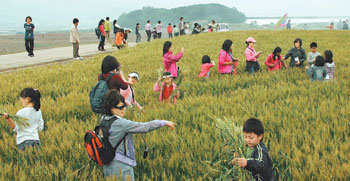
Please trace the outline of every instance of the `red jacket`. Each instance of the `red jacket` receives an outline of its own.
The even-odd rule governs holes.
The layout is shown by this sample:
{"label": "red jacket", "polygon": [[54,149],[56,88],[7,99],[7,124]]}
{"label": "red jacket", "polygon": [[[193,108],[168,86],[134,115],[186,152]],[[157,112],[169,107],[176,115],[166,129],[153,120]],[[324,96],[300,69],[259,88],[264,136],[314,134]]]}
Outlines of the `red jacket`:
{"label": "red jacket", "polygon": [[167,31],[170,35],[173,31],[173,30],[172,26],[169,25],[167,28]]}
{"label": "red jacket", "polygon": [[[120,77],[121,76],[116,74],[107,82],[109,89],[115,89],[119,91],[121,89],[125,90],[128,89],[128,83],[123,81],[124,80]],[[104,79],[105,79],[112,73],[107,73],[109,74],[102,74]],[[100,79],[98,76],[98,80],[100,80]],[[97,75],[99,76],[101,75]]]}
{"label": "red jacket", "polygon": [[[286,66],[281,62],[282,61],[278,62],[280,58],[281,60],[281,56],[280,55],[278,60],[278,58],[274,59],[274,55],[272,54],[270,54],[267,58],[265,62],[265,63],[268,67],[268,70],[271,71],[278,70],[282,68],[280,67]],[[277,64],[275,66],[271,67],[273,64]]]}

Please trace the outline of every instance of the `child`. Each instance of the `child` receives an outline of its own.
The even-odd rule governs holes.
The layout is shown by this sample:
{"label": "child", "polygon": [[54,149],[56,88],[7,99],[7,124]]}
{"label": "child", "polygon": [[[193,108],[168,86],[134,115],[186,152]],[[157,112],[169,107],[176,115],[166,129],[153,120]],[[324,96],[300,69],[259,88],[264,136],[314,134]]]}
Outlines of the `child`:
{"label": "child", "polygon": [[169,38],[173,38],[173,29],[171,25],[171,23],[169,23],[167,29],[167,33],[168,31]]}
{"label": "child", "polygon": [[254,48],[256,41],[253,37],[249,37],[246,41],[247,47],[245,51],[246,59],[246,71],[251,74],[253,74],[258,71],[261,70],[260,65],[258,59],[262,53],[261,51],[256,52]]}
{"label": "child", "polygon": [[179,36],[179,32],[180,34],[179,30],[179,28],[175,26],[177,25],[173,25],[173,29],[174,35],[175,37]]}
{"label": "child", "polygon": [[270,71],[279,70],[282,68],[280,67],[287,67],[285,68],[289,67],[284,63],[282,58],[281,57],[281,51],[282,51],[280,47],[276,47],[273,52],[273,53],[268,56],[265,63],[268,67],[269,72]]}
{"label": "child", "polygon": [[327,81],[333,81],[335,69],[335,64],[333,60],[333,54],[331,50],[328,50],[324,51],[325,66],[326,72],[327,70],[327,75],[325,79]]}
{"label": "child", "polygon": [[290,56],[291,58],[291,59],[289,67],[299,67],[299,68],[303,67],[303,64],[306,59],[305,51],[302,47],[302,40],[299,38],[298,38],[294,40],[294,47],[289,50],[287,54],[286,54],[284,59],[287,60]]}
{"label": "child", "polygon": [[155,26],[152,32],[154,40],[155,39],[157,38],[157,31]]}
{"label": "child", "polygon": [[312,42],[310,45],[311,52],[307,54],[309,55],[307,56],[308,64],[310,66],[314,64],[315,60],[316,57],[320,55],[322,55],[318,52],[317,51],[317,44],[316,42]]}
{"label": "child", "polygon": [[172,44],[170,41],[166,41],[164,44],[163,49],[163,65],[166,73],[167,72],[171,72],[172,76],[172,77],[177,78],[178,76],[178,68],[176,63],[182,58],[184,52],[184,48],[181,48],[181,50],[177,55],[173,55],[172,52]]}
{"label": "child", "polygon": [[268,180],[268,181],[272,180],[272,161],[270,157],[267,149],[263,141],[264,132],[264,128],[260,120],[252,118],[247,120],[244,124],[243,128],[244,136],[244,140],[247,145],[250,149],[254,149],[250,158],[239,158],[235,160],[239,166],[246,169],[251,172],[255,180]]}
{"label": "child", "polygon": [[126,105],[129,106],[133,106],[133,105],[137,106],[139,110],[143,110],[143,108],[139,105],[135,99],[135,96],[133,87],[139,80],[139,74],[136,72],[131,72],[128,77],[128,89],[125,90],[121,89],[120,90],[120,94],[124,97]]}
{"label": "child", "polygon": [[322,81],[326,78],[327,74],[327,72],[324,66],[325,65],[325,61],[323,57],[321,56],[317,56],[316,58],[315,65],[311,67],[306,66],[307,72],[307,73],[311,78],[312,82],[313,81],[317,80]]}
{"label": "child", "polygon": [[214,65],[214,62],[211,62],[210,57],[208,55],[204,55],[202,58],[202,62],[201,71],[199,75],[198,76],[198,77],[202,77],[209,78],[210,72],[210,67],[211,69]]}
{"label": "child", "polygon": [[124,29],[120,29],[115,38],[115,42],[118,49],[122,48],[124,45]]}
{"label": "child", "polygon": [[[177,90],[173,99],[173,103],[175,103],[177,97],[178,98],[180,95],[179,89],[178,86],[177,88],[175,83],[173,83],[173,78],[171,73],[169,72],[164,72],[162,77],[159,77],[159,78],[154,86],[154,92],[160,92],[159,100],[160,102],[165,101],[169,99],[173,93],[173,91]],[[162,80],[165,82],[160,82]]]}
{"label": "child", "polygon": [[43,130],[44,126],[44,121],[42,118],[42,114],[40,109],[41,105],[40,100],[41,95],[39,91],[35,89],[31,88],[26,88],[21,91],[20,96],[20,102],[24,108],[20,109],[17,113],[17,115],[28,119],[28,127],[19,126],[16,122],[11,119],[7,113],[4,113],[4,116],[7,120],[10,126],[17,134],[16,140],[17,146],[20,150],[24,150],[29,147],[33,147],[40,146],[40,142],[39,137],[38,130]]}

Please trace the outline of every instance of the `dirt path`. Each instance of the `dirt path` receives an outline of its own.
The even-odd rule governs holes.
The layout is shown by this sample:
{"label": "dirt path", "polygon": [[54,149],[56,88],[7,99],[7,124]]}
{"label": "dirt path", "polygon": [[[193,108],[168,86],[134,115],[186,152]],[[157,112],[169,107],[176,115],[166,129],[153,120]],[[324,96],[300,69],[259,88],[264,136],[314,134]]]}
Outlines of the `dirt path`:
{"label": "dirt path", "polygon": [[[35,57],[29,57],[27,52],[17,53],[14,54],[0,55],[0,72],[5,72],[15,70],[21,68],[53,63],[60,62],[69,61],[74,60],[72,52],[72,46],[70,47],[66,47],[47,49],[34,51]],[[97,44],[87,44],[85,45],[80,45],[79,52],[82,57],[88,57],[100,53],[104,53],[97,50]],[[118,51],[116,47],[112,47],[108,42],[105,47],[106,52]],[[137,44],[133,42],[129,42],[129,47],[133,47]],[[80,59],[75,61],[81,61]]]}

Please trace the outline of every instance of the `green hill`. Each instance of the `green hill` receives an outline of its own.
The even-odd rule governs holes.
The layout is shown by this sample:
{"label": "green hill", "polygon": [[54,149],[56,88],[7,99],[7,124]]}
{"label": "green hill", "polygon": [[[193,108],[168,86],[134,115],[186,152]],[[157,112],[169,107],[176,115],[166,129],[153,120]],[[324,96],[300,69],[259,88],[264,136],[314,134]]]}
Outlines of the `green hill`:
{"label": "green hill", "polygon": [[[154,26],[159,20],[163,22],[163,26],[169,23],[175,24],[179,24],[179,17],[184,17],[185,21],[193,22],[205,23],[209,23],[213,18],[216,22],[235,23],[240,23],[245,22],[246,16],[235,8],[230,8],[226,6],[219,4],[198,4],[200,5],[195,5],[175,8],[171,9],[157,8],[149,7],[145,7],[140,10],[133,11],[129,13],[125,13],[121,15],[118,19],[118,24],[124,27],[133,28],[135,27],[136,23],[140,23],[142,25],[147,24],[146,23],[149,19]],[[144,29],[144,26],[140,27]]]}

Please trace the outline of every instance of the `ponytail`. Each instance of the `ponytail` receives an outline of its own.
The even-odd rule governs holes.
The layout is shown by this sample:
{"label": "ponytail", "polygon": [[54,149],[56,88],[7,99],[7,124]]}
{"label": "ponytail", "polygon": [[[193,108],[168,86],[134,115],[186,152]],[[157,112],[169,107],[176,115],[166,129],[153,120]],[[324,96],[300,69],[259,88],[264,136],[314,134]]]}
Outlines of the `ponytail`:
{"label": "ponytail", "polygon": [[27,98],[28,96],[31,100],[31,103],[35,104],[34,105],[34,109],[38,112],[41,106],[40,100],[41,96],[40,92],[39,91],[39,90],[31,88],[26,88],[21,91],[20,96],[23,98]]}

